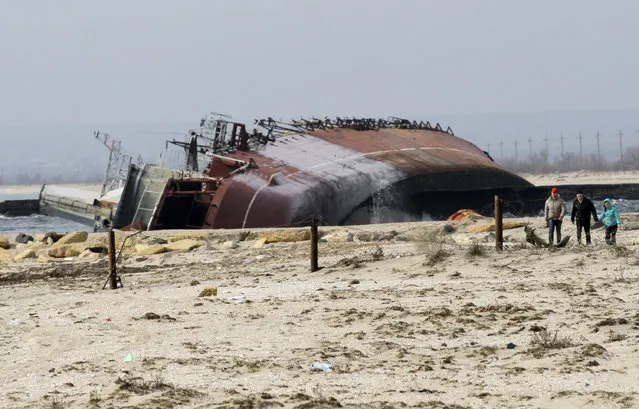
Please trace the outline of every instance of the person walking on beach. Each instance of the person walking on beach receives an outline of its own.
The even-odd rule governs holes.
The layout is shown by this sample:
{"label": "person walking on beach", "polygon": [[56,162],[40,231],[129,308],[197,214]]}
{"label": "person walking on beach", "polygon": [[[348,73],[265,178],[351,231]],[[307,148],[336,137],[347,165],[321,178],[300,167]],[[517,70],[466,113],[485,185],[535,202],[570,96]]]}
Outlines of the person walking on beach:
{"label": "person walking on beach", "polygon": [[616,234],[618,229],[621,230],[622,228],[622,223],[618,211],[609,198],[603,200],[604,210],[601,215],[601,220],[604,221],[606,227],[605,230],[605,240],[607,244],[612,245],[616,244]]}
{"label": "person walking on beach", "polygon": [[564,200],[560,197],[557,186],[551,189],[551,194],[545,203],[544,215],[547,227],[549,228],[549,237],[548,244],[552,246],[554,232],[556,229],[557,244],[559,244],[561,240],[561,226],[566,210]]}
{"label": "person walking on beach", "polygon": [[590,199],[584,196],[583,191],[579,190],[576,195],[576,199],[574,200],[571,215],[571,221],[574,225],[576,221],[577,236],[578,244],[581,244],[581,232],[583,227],[586,240],[586,245],[591,245],[591,227],[590,225],[591,213],[595,223],[598,221],[597,212],[593,203]]}

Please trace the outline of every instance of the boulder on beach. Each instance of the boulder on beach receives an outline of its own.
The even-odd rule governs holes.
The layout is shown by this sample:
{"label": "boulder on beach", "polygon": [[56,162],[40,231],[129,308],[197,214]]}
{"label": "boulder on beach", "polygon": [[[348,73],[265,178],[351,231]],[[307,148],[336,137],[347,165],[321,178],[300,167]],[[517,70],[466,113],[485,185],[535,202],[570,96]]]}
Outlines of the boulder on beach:
{"label": "boulder on beach", "polygon": [[7,263],[12,262],[14,261],[13,256],[11,251],[0,248],[0,263]]}
{"label": "boulder on beach", "polygon": [[283,242],[294,242],[310,240],[310,229],[280,229],[278,230],[268,231],[259,233],[258,239],[263,239],[266,244],[270,243]]}
{"label": "boulder on beach", "polygon": [[142,255],[152,255],[159,254],[163,253],[167,251],[164,245],[160,244],[137,244],[135,247],[135,254]]}
{"label": "boulder on beach", "polygon": [[58,258],[76,257],[80,255],[84,250],[84,249],[76,245],[70,244],[65,244],[67,245],[62,245],[51,248],[47,253],[49,257]]}
{"label": "boulder on beach", "polygon": [[46,243],[50,241],[52,243],[54,243],[61,239],[65,235],[60,233],[52,232],[49,232],[45,233],[41,240],[41,241]]}
{"label": "boulder on beach", "polygon": [[10,244],[8,240],[2,237],[0,237],[0,249],[8,249],[10,248]]}
{"label": "boulder on beach", "polygon": [[66,234],[65,236],[61,238],[52,245],[52,249],[53,248],[70,244],[79,243],[85,242],[88,237],[88,232],[84,231],[77,231],[79,232],[74,232]]}
{"label": "boulder on beach", "polygon": [[35,258],[37,257],[36,252],[32,249],[26,249],[15,256],[14,259],[16,261],[22,261],[29,258]]}
{"label": "boulder on beach", "polygon": [[17,243],[21,243],[26,244],[31,241],[31,242],[35,241],[33,237],[33,236],[22,233],[19,233],[15,238],[14,242],[15,241]]}
{"label": "boulder on beach", "polygon": [[177,251],[189,251],[198,247],[202,246],[205,242],[189,239],[184,239],[174,242],[170,242],[165,245],[166,250],[170,252]]}

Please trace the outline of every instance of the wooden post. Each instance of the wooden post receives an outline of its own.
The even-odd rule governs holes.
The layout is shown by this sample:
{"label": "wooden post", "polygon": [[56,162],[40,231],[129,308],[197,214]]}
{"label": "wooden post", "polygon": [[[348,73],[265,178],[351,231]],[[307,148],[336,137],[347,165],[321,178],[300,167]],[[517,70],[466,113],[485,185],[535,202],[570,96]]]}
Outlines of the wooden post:
{"label": "wooden post", "polygon": [[500,195],[495,195],[495,226],[496,248],[498,250],[503,250],[503,234],[502,213],[502,203]]}
{"label": "wooden post", "polygon": [[318,270],[318,229],[315,217],[312,218],[311,231],[311,272],[314,272]]}
{"label": "wooden post", "polygon": [[109,260],[108,258],[109,268],[109,283],[110,289],[117,289],[117,281],[116,260],[115,237],[114,231],[110,230],[108,233],[108,254]]}

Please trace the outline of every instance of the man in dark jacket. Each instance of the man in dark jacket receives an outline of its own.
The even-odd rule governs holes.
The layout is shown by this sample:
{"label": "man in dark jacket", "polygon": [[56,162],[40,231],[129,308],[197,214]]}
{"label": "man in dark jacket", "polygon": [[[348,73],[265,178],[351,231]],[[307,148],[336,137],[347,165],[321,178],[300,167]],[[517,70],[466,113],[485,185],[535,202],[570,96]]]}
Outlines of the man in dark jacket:
{"label": "man in dark jacket", "polygon": [[576,220],[577,236],[578,243],[581,244],[581,234],[582,226],[585,233],[587,246],[591,244],[590,223],[590,218],[591,214],[596,223],[598,220],[597,213],[593,202],[588,198],[584,196],[583,192],[579,190],[576,195],[576,199],[574,201],[571,216],[571,222],[574,224]]}

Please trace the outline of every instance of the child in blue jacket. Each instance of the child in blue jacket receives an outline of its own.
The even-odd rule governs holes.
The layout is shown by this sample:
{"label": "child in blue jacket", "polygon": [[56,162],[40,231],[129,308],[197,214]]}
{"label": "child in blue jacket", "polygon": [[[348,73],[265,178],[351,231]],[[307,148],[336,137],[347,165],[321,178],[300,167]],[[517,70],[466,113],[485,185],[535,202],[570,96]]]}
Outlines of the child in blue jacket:
{"label": "child in blue jacket", "polygon": [[605,239],[606,243],[611,245],[616,244],[616,235],[617,229],[622,230],[622,225],[620,216],[615,206],[613,206],[610,199],[606,198],[603,202],[604,207],[604,211],[601,215],[600,220],[604,221],[606,226],[605,231]]}

